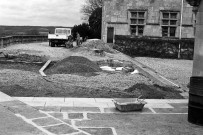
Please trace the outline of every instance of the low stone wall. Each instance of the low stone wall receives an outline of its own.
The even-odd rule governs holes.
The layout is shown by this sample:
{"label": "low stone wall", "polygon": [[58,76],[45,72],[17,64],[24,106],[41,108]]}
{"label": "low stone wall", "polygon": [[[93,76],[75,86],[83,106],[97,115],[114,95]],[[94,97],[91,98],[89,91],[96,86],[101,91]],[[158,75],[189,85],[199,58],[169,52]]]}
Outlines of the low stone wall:
{"label": "low stone wall", "polygon": [[23,35],[24,36],[20,36],[16,35],[18,36],[13,36],[1,37],[0,40],[0,48],[3,48],[13,44],[24,43],[38,42],[47,41],[48,39],[48,37],[46,36],[41,36],[31,35],[27,36]]}
{"label": "low stone wall", "polygon": [[156,57],[163,58],[178,58],[179,45],[180,43],[181,51],[180,55],[182,59],[193,59],[194,45],[194,39],[181,39],[181,40],[177,38],[169,38],[141,37],[132,37],[128,36],[116,35],[115,38],[115,42],[114,49],[115,49],[133,57],[138,56]]}

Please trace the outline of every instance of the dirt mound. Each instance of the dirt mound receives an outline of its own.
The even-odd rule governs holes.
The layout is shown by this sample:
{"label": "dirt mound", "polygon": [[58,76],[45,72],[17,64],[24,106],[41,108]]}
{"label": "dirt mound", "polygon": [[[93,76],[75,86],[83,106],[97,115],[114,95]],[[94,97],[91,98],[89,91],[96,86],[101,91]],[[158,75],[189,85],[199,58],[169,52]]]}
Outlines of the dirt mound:
{"label": "dirt mound", "polygon": [[46,73],[51,74],[78,74],[85,73],[83,74],[89,73],[100,72],[101,70],[97,64],[84,57],[76,56],[71,56],[69,57],[64,59],[58,62],[45,71]]}
{"label": "dirt mound", "polygon": [[98,39],[90,39],[88,40],[81,45],[81,46],[86,47],[89,49],[98,49],[106,51],[104,52],[112,53],[116,53],[116,51],[109,46],[109,45]]}

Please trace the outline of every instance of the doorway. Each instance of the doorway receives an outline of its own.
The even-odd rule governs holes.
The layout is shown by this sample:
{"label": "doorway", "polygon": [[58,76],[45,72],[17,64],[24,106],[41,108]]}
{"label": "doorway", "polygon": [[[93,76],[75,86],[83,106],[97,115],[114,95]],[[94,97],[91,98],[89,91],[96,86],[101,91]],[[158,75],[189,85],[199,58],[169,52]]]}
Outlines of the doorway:
{"label": "doorway", "polygon": [[113,43],[114,35],[114,28],[112,27],[108,27],[107,30],[107,43]]}

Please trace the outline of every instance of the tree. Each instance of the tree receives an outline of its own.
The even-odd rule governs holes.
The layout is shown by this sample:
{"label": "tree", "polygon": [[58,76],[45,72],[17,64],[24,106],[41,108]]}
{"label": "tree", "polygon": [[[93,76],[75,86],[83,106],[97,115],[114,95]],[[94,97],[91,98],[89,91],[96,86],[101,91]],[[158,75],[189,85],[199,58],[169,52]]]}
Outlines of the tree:
{"label": "tree", "polygon": [[93,12],[94,11],[98,8],[101,8],[102,6],[102,0],[86,0],[85,4],[83,5],[81,11],[84,15],[84,19],[83,17],[84,20],[88,20],[89,17]]}
{"label": "tree", "polygon": [[88,20],[89,21],[89,25],[92,30],[94,34],[94,38],[102,39],[101,38],[101,32],[102,18],[102,8],[100,7],[98,8],[97,8],[93,11]]}
{"label": "tree", "polygon": [[86,23],[81,23],[83,24],[75,25],[74,26],[72,29],[72,33],[74,40],[76,37],[76,36],[77,31],[79,33],[82,38],[83,36],[83,39],[86,37],[92,38],[92,32],[89,25]]}

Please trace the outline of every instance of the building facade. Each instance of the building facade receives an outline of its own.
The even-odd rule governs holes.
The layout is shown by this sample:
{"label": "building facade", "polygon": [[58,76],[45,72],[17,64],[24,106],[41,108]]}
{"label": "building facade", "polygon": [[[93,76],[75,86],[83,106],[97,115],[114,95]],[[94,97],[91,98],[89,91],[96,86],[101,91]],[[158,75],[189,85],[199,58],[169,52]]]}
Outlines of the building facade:
{"label": "building facade", "polygon": [[[193,7],[188,4],[185,0],[183,0],[183,5],[181,0],[103,0],[102,15],[102,41],[110,43],[114,42],[114,36],[117,35],[145,36],[163,37],[194,38],[195,25],[195,12],[193,11]],[[181,6],[183,11],[181,14]],[[181,25],[181,31],[179,30]],[[182,18],[182,24],[181,21],[181,16]]]}

